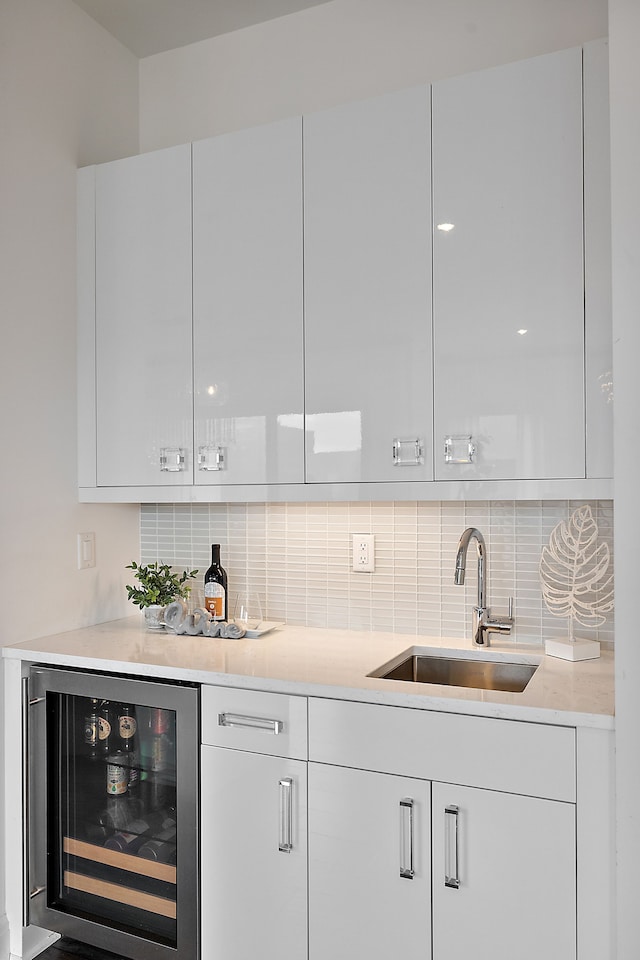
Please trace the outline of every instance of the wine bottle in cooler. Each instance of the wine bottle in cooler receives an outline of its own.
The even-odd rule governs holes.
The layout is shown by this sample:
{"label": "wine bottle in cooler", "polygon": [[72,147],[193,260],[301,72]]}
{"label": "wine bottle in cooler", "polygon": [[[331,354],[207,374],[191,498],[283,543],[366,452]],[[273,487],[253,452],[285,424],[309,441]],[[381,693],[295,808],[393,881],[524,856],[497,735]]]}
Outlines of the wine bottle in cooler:
{"label": "wine bottle in cooler", "polygon": [[160,773],[172,766],[171,745],[169,734],[171,723],[171,711],[160,708],[152,708],[151,715],[151,747],[150,768],[152,773]]}
{"label": "wine bottle in cooler", "polygon": [[85,747],[86,755],[92,759],[97,759],[100,753],[99,742],[99,707],[100,701],[96,698],[90,698],[83,718],[83,740]]}
{"label": "wine bottle in cooler", "polygon": [[98,721],[98,734],[100,753],[105,757],[109,755],[115,748],[114,743],[114,726],[115,722],[114,709],[116,705],[112,704],[107,700],[103,700],[100,705]]}
{"label": "wine bottle in cooler", "polygon": [[138,856],[147,859],[167,863],[175,863],[176,857],[176,837],[177,829],[175,823],[145,842],[139,849]]}
{"label": "wine bottle in cooler", "polygon": [[150,811],[144,816],[127,824],[124,829],[110,836],[104,844],[105,848],[133,854],[144,844],[146,840],[155,834],[175,827],[174,812],[164,811]]}
{"label": "wine bottle in cooler", "polygon": [[118,734],[120,741],[120,748],[125,756],[128,769],[128,790],[133,791],[138,785],[140,760],[138,746],[137,724],[135,712],[135,707],[123,702],[119,705],[118,716]]}
{"label": "wine bottle in cooler", "polygon": [[220,544],[212,544],[212,558],[211,565],[204,575],[204,598],[205,608],[214,620],[223,621],[228,620],[227,583],[227,575],[220,563]]}

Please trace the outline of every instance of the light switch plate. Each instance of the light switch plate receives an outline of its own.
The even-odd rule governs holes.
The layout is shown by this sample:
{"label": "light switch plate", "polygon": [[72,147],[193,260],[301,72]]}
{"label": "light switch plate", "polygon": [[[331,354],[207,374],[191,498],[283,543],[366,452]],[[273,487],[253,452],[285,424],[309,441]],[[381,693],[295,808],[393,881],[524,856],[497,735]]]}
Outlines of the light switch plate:
{"label": "light switch plate", "polygon": [[86,569],[95,567],[95,532],[79,533],[77,537],[78,565],[78,569]]}

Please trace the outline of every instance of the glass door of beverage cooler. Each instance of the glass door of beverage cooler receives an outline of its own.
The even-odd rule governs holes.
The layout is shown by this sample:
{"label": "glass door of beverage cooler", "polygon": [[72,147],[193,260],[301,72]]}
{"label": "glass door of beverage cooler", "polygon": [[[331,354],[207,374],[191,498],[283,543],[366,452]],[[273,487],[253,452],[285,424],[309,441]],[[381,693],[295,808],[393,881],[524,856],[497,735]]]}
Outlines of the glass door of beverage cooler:
{"label": "glass door of beverage cooler", "polygon": [[198,687],[33,667],[25,692],[29,758],[27,860],[29,865],[25,894],[27,921],[137,960],[198,960]]}

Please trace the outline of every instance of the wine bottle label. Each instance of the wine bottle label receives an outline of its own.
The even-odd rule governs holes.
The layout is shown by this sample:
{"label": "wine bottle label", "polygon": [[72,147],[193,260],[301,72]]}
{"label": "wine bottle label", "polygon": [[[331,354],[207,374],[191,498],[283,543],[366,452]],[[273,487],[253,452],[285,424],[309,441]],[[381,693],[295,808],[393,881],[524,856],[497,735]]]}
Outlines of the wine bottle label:
{"label": "wine bottle label", "polygon": [[214,581],[210,581],[205,584],[204,590],[205,608],[214,620],[224,620],[224,613],[225,589],[221,584]]}
{"label": "wine bottle label", "polygon": [[107,764],[106,779],[106,792],[110,795],[120,795],[126,793],[128,782],[128,771],[126,767],[114,762],[110,758]]}
{"label": "wine bottle label", "polygon": [[99,740],[102,741],[106,740],[110,736],[111,730],[111,725],[109,721],[103,717],[98,718],[98,732]]}
{"label": "wine bottle label", "polygon": [[94,717],[85,721],[84,732],[84,742],[89,745],[95,746],[97,741],[98,723]]}
{"label": "wine bottle label", "polygon": [[128,716],[121,716],[119,719],[119,734],[122,739],[129,739],[135,735],[137,727],[137,724],[135,718]]}

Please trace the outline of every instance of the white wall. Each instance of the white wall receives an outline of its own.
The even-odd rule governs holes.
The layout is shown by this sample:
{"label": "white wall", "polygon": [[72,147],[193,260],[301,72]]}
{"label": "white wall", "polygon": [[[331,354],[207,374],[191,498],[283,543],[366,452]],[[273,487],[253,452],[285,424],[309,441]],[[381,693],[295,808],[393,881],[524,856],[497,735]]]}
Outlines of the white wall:
{"label": "white wall", "polygon": [[[76,487],[76,166],[137,152],[137,60],[69,0],[2,0],[0,85],[7,94],[1,105],[2,150],[0,154],[1,225],[0,244],[0,303],[3,321],[0,384],[1,450],[0,497],[0,580],[10,604],[0,622],[0,641],[7,643],[119,616],[127,610],[119,568],[137,554],[137,508],[128,506],[98,507],[77,504]],[[98,564],[94,571],[77,571],[76,533],[89,530],[96,531]]]}
{"label": "white wall", "polygon": [[618,960],[636,960],[640,955],[640,924],[638,918],[638,864],[640,860],[640,689],[640,644],[637,596],[640,525],[638,517],[638,478],[640,471],[637,442],[637,413],[640,408],[640,383],[637,370],[640,353],[640,242],[637,230],[640,219],[640,114],[637,107],[640,100],[640,5],[637,0],[610,0],[610,89],[611,109],[613,308],[615,423],[614,432],[615,460],[616,664],[616,716]]}
{"label": "white wall", "polygon": [[[0,645],[123,615],[132,610],[126,601],[124,564],[138,554],[138,508],[127,505],[96,507],[76,503],[75,301],[76,297],[75,201],[76,166],[138,151],[138,60],[68,0],[0,0],[0,321],[2,328],[0,359],[0,572],[3,602]],[[96,532],[98,565],[93,571],[76,570],[76,533],[89,530]],[[7,956],[4,916],[4,875],[0,870],[0,959]],[[0,835],[0,864],[5,859]]]}
{"label": "white wall", "polygon": [[334,104],[567,47],[607,35],[607,0],[410,0],[335,0],[308,10],[236,32],[143,59],[140,66],[140,144],[144,151],[327,107]]}

